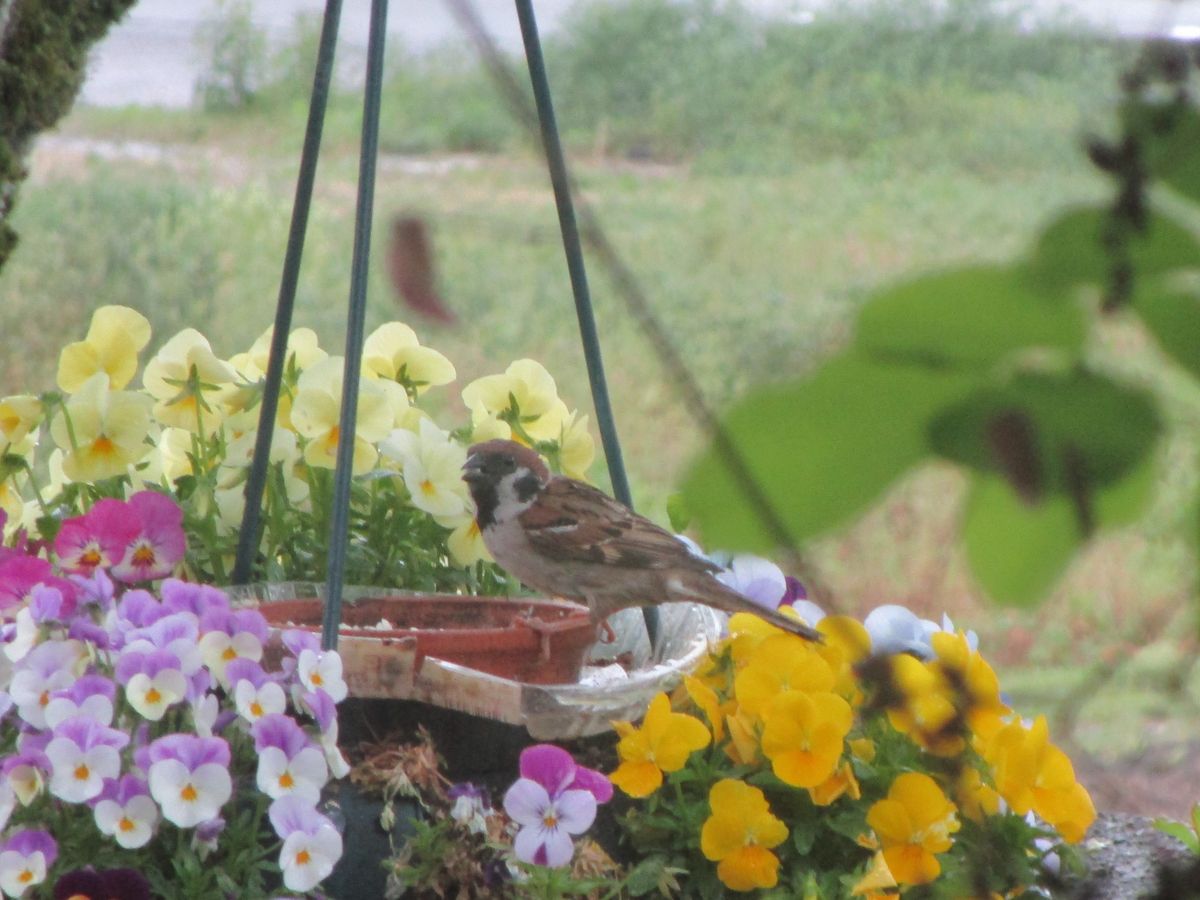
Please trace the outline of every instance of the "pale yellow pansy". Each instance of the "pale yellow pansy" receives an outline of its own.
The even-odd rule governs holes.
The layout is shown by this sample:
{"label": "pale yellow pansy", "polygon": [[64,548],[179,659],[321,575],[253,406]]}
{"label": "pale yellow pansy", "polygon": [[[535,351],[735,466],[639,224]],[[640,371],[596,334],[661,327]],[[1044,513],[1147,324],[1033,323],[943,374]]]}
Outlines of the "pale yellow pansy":
{"label": "pale yellow pansy", "polygon": [[13,452],[11,448],[22,446],[31,432],[35,432],[40,422],[43,410],[42,405],[38,398],[32,395],[13,395],[0,399],[0,441],[10,446],[8,452]]}
{"label": "pale yellow pansy", "polygon": [[154,415],[164,425],[186,428],[209,434],[220,424],[220,398],[233,390],[237,374],[233,366],[215,356],[207,339],[195,329],[186,328],[171,338],[146,365],[142,380],[146,390],[155,400]]}
{"label": "pale yellow pansy", "polygon": [[[316,332],[309,328],[296,328],[288,336],[285,366],[292,365],[301,371],[326,358],[329,354],[320,348]],[[249,380],[255,381],[265,376],[269,361],[269,357],[273,335],[273,326],[266,329],[255,341],[247,352],[236,355],[230,359],[230,363],[241,374]]]}
{"label": "pale yellow pansy", "polygon": [[388,322],[376,329],[365,341],[363,355],[363,371],[370,376],[397,382],[415,393],[422,392],[431,386],[438,386],[450,383],[457,377],[454,366],[443,354],[429,347],[421,345],[414,331],[402,322]]}
{"label": "pale yellow pansy", "polygon": [[416,432],[400,429],[394,430],[379,446],[384,456],[399,463],[413,506],[434,516],[459,516],[467,511],[469,502],[465,483],[462,479],[462,467],[466,459],[466,449],[430,420],[422,419]]}
{"label": "pale yellow pansy", "polygon": [[564,475],[581,480],[586,479],[586,473],[595,458],[595,442],[588,428],[588,416],[572,412],[562,426],[558,440],[560,446],[559,459]]}
{"label": "pale yellow pansy", "polygon": [[151,424],[151,399],[143,394],[129,391],[109,391],[109,377],[101,371],[88,379],[66,403],[65,412],[57,414],[51,424],[51,435],[57,445],[64,451],[63,472],[73,482],[101,480],[125,473],[128,467],[143,458],[149,449],[145,440]]}
{"label": "pale yellow pansy", "polygon": [[462,392],[462,400],[472,412],[473,421],[478,429],[482,419],[488,417],[499,419],[518,414],[521,427],[533,440],[555,440],[569,412],[558,396],[554,379],[541,364],[531,359],[520,359],[511,364],[503,374],[483,376],[467,385]]}
{"label": "pale yellow pansy", "polygon": [[[305,461],[310,465],[323,468],[335,468],[340,435],[340,417],[344,362],[341,357],[329,357],[306,370],[300,377],[292,412],[292,422],[297,432],[307,440],[304,450]],[[354,441],[353,474],[363,474],[371,469],[378,457],[374,445],[393,429],[394,415],[388,394],[378,381],[365,379],[360,382]]]}
{"label": "pale yellow pansy", "polygon": [[480,530],[472,514],[464,515],[455,525],[439,519],[439,524],[453,529],[447,540],[447,545],[452,561],[463,567],[469,567],[480,561],[491,562],[493,558],[483,542]]}
{"label": "pale yellow pansy", "polygon": [[132,380],[138,365],[138,354],[148,343],[151,333],[150,323],[142,314],[128,307],[116,305],[108,305],[97,309],[92,318],[85,340],[67,345],[60,355],[57,379],[58,387],[66,393],[75,393],[94,375],[100,372],[107,374],[111,388],[115,390],[123,389]]}

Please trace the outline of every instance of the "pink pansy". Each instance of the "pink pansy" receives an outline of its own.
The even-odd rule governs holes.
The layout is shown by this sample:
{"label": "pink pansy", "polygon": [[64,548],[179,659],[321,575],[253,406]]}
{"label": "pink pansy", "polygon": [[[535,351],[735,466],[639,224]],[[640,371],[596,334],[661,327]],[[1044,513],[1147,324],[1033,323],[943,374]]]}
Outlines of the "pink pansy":
{"label": "pink pansy", "polygon": [[60,579],[55,579],[50,563],[43,559],[27,556],[17,556],[0,561],[0,612],[22,605],[28,601],[32,587],[40,584],[57,584]]}
{"label": "pink pansy", "polygon": [[55,549],[61,568],[65,571],[88,574],[97,568],[109,568],[121,561],[129,544],[138,535],[139,525],[137,519],[124,502],[108,498],[97,501],[85,515],[64,521],[55,539]]}
{"label": "pink pansy", "polygon": [[504,799],[505,812],[521,827],[514,841],[514,852],[519,860],[537,865],[555,867],[567,865],[573,856],[573,836],[585,832],[594,820],[598,802],[604,802],[613,796],[611,783],[600,773],[577,766],[569,753],[552,745],[537,745],[522,752],[520,763],[521,777],[510,787]]}
{"label": "pink pansy", "polygon": [[176,502],[164,495],[153,491],[141,491],[129,498],[126,505],[138,526],[138,531],[126,546],[124,554],[111,569],[113,577],[127,583],[153,580],[169,575],[184,557],[186,541],[182,525],[183,511]]}

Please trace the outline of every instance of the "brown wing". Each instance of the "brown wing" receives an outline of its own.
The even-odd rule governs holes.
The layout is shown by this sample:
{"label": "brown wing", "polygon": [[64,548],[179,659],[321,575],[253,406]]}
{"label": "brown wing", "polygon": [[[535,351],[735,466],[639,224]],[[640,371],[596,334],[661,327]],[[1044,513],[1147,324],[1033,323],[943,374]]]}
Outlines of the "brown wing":
{"label": "brown wing", "polygon": [[681,568],[701,572],[717,572],[717,566],[691,553],[686,546],[673,535],[591,486],[566,478],[554,478],[545,487],[538,503],[521,513],[519,518],[529,540],[535,549],[553,560],[589,562],[629,568]]}

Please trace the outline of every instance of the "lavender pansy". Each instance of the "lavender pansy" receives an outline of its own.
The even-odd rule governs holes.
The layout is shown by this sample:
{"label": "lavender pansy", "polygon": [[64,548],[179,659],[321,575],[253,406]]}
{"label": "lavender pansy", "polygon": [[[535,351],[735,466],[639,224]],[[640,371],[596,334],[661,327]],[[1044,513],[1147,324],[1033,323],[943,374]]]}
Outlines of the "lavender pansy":
{"label": "lavender pansy", "polygon": [[268,815],[275,832],[283,841],[280,863],[285,885],[289,890],[303,892],[310,890],[330,873],[342,854],[343,846],[342,837],[329,819],[315,810],[312,804],[297,796],[293,795],[279,798],[272,803]]}
{"label": "lavender pansy", "polygon": [[49,833],[39,830],[25,829],[13,833],[0,847],[0,889],[7,897],[20,898],[30,889],[43,882],[58,853],[57,844]]}

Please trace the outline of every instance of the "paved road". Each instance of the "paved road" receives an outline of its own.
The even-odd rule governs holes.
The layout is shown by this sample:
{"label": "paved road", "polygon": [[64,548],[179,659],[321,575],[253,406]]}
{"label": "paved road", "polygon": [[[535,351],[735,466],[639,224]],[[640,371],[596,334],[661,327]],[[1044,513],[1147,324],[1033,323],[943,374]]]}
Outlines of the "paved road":
{"label": "paved road", "polygon": [[[193,86],[203,62],[196,41],[197,27],[217,14],[221,0],[139,0],[126,19],[96,49],[81,101],[97,105],[133,104],[187,106],[193,99]],[[1016,6],[1034,10],[1033,18],[1062,9],[1097,28],[1123,34],[1173,33],[1180,37],[1200,37],[1200,0],[1011,0]],[[425,49],[459,36],[454,22],[441,0],[391,0],[388,33],[413,49]],[[319,15],[324,8],[324,0],[253,0],[253,18],[274,42],[287,40],[297,15]],[[346,60],[366,46],[369,0],[344,0],[339,57]],[[488,28],[505,47],[519,48],[519,35],[511,0],[474,0]],[[746,0],[749,6],[766,14],[803,20],[828,5],[848,0]],[[536,0],[537,19],[545,32],[553,29],[576,0]]]}

